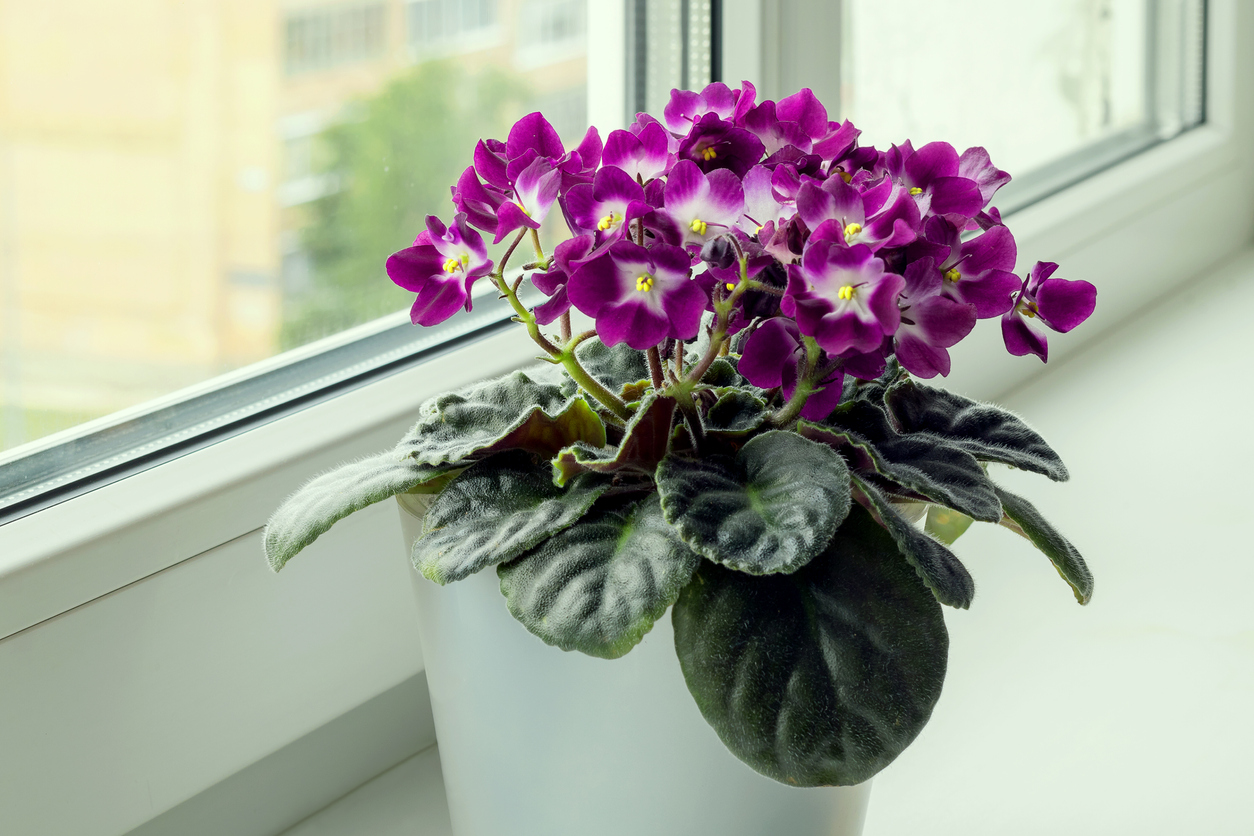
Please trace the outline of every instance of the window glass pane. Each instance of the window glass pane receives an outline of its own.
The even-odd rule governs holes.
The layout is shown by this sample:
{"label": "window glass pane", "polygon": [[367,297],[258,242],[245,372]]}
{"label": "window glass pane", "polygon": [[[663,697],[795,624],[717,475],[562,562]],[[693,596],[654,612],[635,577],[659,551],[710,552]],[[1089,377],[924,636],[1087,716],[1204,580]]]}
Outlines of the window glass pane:
{"label": "window glass pane", "polygon": [[[998,200],[1004,210],[1032,196],[1023,187],[1039,193],[1049,180],[1087,175],[1086,163],[1107,164],[1201,122],[1202,1],[1068,0],[1051,4],[978,0],[963,3],[960,15],[950,5],[922,0],[844,0],[841,66],[841,114],[863,129],[863,140],[880,148],[909,137],[916,145],[942,139],[961,149],[977,144],[987,148],[998,167],[1013,172],[1017,179]],[[891,20],[892,49],[885,51],[885,20]]]}
{"label": "window glass pane", "polygon": [[410,244],[430,212],[451,219],[449,187],[470,161],[475,139],[503,134],[518,116],[543,107],[569,145],[579,141],[587,124],[584,0],[224,0],[195,4],[174,0],[13,0],[0,4],[0,429],[0,450],[163,395],[407,307],[413,295],[390,284],[383,270],[387,255]]}

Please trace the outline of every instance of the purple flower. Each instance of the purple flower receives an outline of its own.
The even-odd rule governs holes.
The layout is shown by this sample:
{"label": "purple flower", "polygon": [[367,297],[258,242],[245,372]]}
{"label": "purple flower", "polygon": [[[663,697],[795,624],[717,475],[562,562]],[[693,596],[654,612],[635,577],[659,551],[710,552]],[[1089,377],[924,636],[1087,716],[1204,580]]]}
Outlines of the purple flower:
{"label": "purple flower", "polygon": [[998,169],[992,164],[990,156],[984,148],[976,146],[966,149],[959,159],[958,176],[970,179],[975,183],[981,194],[982,206],[987,206],[996,192],[1011,180],[1011,176],[1006,172]]}
{"label": "purple flower", "polygon": [[960,175],[960,158],[951,144],[943,142],[932,142],[915,151],[907,141],[900,146],[893,146],[885,155],[885,165],[896,182],[911,195],[915,197],[922,215],[955,215],[970,219],[984,207],[984,199],[976,181]]}
{"label": "purple flower", "polygon": [[492,271],[492,263],[487,257],[486,248],[480,235],[468,226],[465,213],[457,213],[452,226],[447,228],[436,216],[427,216],[427,230],[419,234],[414,245],[391,255],[386,262],[387,273],[396,284],[418,294],[410,312],[412,323],[427,326],[443,322],[463,307],[468,311],[472,308],[470,290],[473,282]]}
{"label": "purple flower", "polygon": [[820,346],[830,354],[839,355],[849,351],[869,352],[881,347],[885,336],[893,335],[899,325],[900,315],[896,300],[905,283],[899,275],[884,272],[884,262],[873,254],[868,246],[860,244],[850,247],[838,243],[819,241],[808,246],[800,264],[789,265],[788,287],[780,307],[784,313],[795,317],[802,333],[816,338]]}
{"label": "purple flower", "polygon": [[690,161],[680,160],[671,170],[665,183],[664,207],[657,215],[668,222],[671,240],[682,246],[699,246],[707,240],[728,230],[739,221],[744,209],[744,193],[740,179],[730,171],[719,169],[706,174]]}
{"label": "purple flower", "polygon": [[1095,308],[1096,288],[1088,281],[1055,279],[1050,278],[1059,265],[1051,262],[1037,262],[1024,282],[1011,308],[1002,317],[1003,338],[1010,353],[1019,356],[1032,353],[1047,362],[1048,346],[1045,334],[1027,321],[1035,319],[1054,331],[1062,333],[1068,332],[1088,318]]}
{"label": "purple flower", "polygon": [[606,140],[602,160],[604,166],[619,168],[633,179],[639,178],[641,182],[648,181],[661,175],[674,163],[669,148],[669,138],[664,128],[658,122],[649,122],[641,126],[638,133],[622,130],[613,131]]}
{"label": "purple flower", "polygon": [[594,235],[582,235],[564,241],[555,246],[553,264],[546,273],[534,273],[530,276],[533,285],[542,292],[549,296],[549,300],[537,306],[533,311],[539,324],[547,325],[569,310],[571,305],[566,288],[569,277],[590,255],[594,244]]}
{"label": "purple flower", "polygon": [[739,178],[762,159],[764,148],[761,140],[748,131],[720,119],[717,113],[709,113],[699,118],[688,135],[680,144],[677,154],[680,159],[694,161],[705,173],[719,169],[729,169]]}
{"label": "purple flower", "polygon": [[598,171],[592,184],[583,184],[573,187],[566,195],[566,215],[581,230],[596,233],[598,244],[622,238],[631,221],[652,211],[652,207],[645,201],[645,189],[624,171],[616,167],[606,166]]}
{"label": "purple flower", "polygon": [[[800,365],[805,356],[801,335],[796,322],[782,317],[774,317],[763,322],[746,340],[737,369],[751,384],[766,389],[779,387],[785,399],[791,398],[796,389]],[[800,414],[803,419],[815,421],[825,418],[840,403],[844,373],[839,367],[823,380],[809,397]]]}
{"label": "purple flower", "polygon": [[696,336],[706,304],[706,294],[689,277],[690,258],[683,249],[659,243],[648,249],[627,241],[619,241],[612,244],[606,253],[583,264],[569,277],[567,292],[572,304],[582,312],[595,318],[598,336],[609,347],[625,341],[632,349],[643,350],[655,346],[665,338],[690,339]]}
{"label": "purple flower", "polygon": [[664,108],[663,114],[667,127],[675,133],[680,135],[688,133],[698,119],[707,114],[715,114],[716,118],[724,120],[732,118],[736,109],[736,96],[727,85],[721,82],[712,82],[700,93],[684,90],[672,89],[670,99]]}
{"label": "purple flower", "polygon": [[458,213],[466,215],[469,223],[487,233],[496,234],[498,226],[497,214],[499,209],[508,199],[507,193],[490,185],[485,186],[478,178],[475,167],[471,166],[464,171],[455,186],[451,188],[453,202]]}
{"label": "purple flower", "polygon": [[884,247],[904,246],[915,239],[920,219],[915,200],[899,190],[891,204],[885,205],[885,201],[894,196],[893,184],[886,178],[862,192],[836,175],[819,184],[812,180],[803,182],[797,197],[798,214],[814,232],[811,240],[828,240],[847,245],[865,244],[874,251]]}
{"label": "purple flower", "polygon": [[504,201],[497,209],[497,227],[493,243],[498,243],[510,233],[524,227],[538,230],[559,194],[563,174],[550,159],[536,156],[514,179],[513,186],[516,199]]}
{"label": "purple flower", "polygon": [[901,310],[901,323],[894,336],[896,358],[906,370],[922,379],[950,373],[951,363],[947,349],[963,339],[974,327],[977,319],[975,306],[956,302],[941,295],[944,279],[932,258],[926,257],[908,264],[903,278],[905,283],[899,302]]}
{"label": "purple flower", "polygon": [[793,170],[788,166],[781,165],[773,171],[763,166],[755,166],[747,172],[742,181],[745,200],[744,212],[738,224],[741,229],[751,234],[756,234],[766,223],[791,218],[796,212],[795,200],[789,200],[775,191],[773,182],[778,172]]}
{"label": "purple flower", "polygon": [[1001,315],[1012,307],[1011,297],[1019,287],[1020,281],[1013,271],[1017,256],[1017,249],[1013,236],[1005,226],[995,226],[968,241],[961,241],[961,232],[944,218],[931,218],[924,225],[924,234],[929,243],[949,248],[946,256],[939,256],[941,249],[932,247],[940,261],[939,268],[943,277],[942,294],[958,302],[975,305],[978,317],[982,319]]}

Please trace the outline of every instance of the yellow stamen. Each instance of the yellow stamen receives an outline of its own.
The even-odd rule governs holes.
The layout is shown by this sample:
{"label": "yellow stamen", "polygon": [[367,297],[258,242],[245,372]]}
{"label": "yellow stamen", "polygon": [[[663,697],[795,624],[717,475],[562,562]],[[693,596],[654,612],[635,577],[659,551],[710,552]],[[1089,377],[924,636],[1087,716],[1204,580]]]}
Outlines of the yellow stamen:
{"label": "yellow stamen", "polygon": [[451,257],[443,264],[443,270],[448,273],[454,273],[458,268],[462,266],[462,260],[455,257]]}
{"label": "yellow stamen", "polygon": [[709,147],[700,152],[704,161],[709,161],[714,159],[717,157],[717,153],[713,147]]}
{"label": "yellow stamen", "polygon": [[951,282],[956,282],[960,280],[962,275],[956,267],[948,270],[944,275],[945,279]]}
{"label": "yellow stamen", "polygon": [[909,195],[916,196],[922,194],[923,190],[919,187],[913,187],[909,189]]}
{"label": "yellow stamen", "polygon": [[731,291],[735,289],[736,285],[733,283],[729,282],[725,284],[725,286],[728,291]]}
{"label": "yellow stamen", "polygon": [[852,239],[862,231],[861,225],[857,223],[849,223],[844,230],[844,236],[848,244]]}
{"label": "yellow stamen", "polygon": [[654,283],[653,277],[649,274],[646,273],[639,276],[636,281],[636,287],[638,291],[645,292],[651,291]]}
{"label": "yellow stamen", "polygon": [[1019,311],[1028,318],[1034,318],[1037,316],[1038,310],[1037,306],[1035,302],[1019,303]]}
{"label": "yellow stamen", "polygon": [[622,216],[617,213],[611,212],[598,221],[597,229],[601,231],[607,231],[622,222]]}
{"label": "yellow stamen", "polygon": [[838,292],[838,299],[843,300],[852,300],[856,289],[850,285],[845,285],[840,288]]}
{"label": "yellow stamen", "polygon": [[694,219],[690,224],[689,229],[693,232],[699,235],[705,235],[707,231],[708,227],[707,223],[700,219]]}

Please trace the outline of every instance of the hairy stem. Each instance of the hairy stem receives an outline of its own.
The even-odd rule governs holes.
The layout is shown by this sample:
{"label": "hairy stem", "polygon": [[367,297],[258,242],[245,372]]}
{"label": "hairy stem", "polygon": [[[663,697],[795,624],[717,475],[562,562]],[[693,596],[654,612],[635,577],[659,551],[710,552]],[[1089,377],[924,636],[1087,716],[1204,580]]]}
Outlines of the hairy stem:
{"label": "hairy stem", "polygon": [[821,350],[814,337],[802,336],[806,351],[804,374],[800,375],[794,393],[779,411],[770,417],[769,422],[772,426],[783,427],[796,420],[809,397],[815,389],[819,377],[816,373]]}
{"label": "hairy stem", "polygon": [[690,371],[687,377],[689,383],[697,383],[712,364],[724,351],[724,342],[727,337],[727,330],[731,315],[739,298],[751,287],[747,275],[747,257],[742,257],[739,262],[740,266],[741,279],[724,299],[715,298],[714,305],[716,317],[710,336],[710,343],[704,356]]}
{"label": "hairy stem", "polygon": [[660,354],[657,346],[653,346],[648,349],[646,353],[650,374],[651,381],[655,390],[661,391],[664,383]]}

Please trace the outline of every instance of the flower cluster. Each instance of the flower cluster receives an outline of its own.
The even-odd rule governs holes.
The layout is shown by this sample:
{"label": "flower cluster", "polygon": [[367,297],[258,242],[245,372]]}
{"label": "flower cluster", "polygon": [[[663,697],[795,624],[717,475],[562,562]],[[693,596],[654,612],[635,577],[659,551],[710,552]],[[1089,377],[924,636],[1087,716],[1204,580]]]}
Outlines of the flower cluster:
{"label": "flower cluster", "polygon": [[[739,372],[757,387],[779,390],[804,418],[820,418],[839,403],[844,376],[874,380],[891,356],[916,377],[929,378],[950,372],[949,349],[971,332],[977,320],[1000,317],[1008,351],[1047,358],[1046,328],[1065,333],[1092,314],[1097,293],[1091,283],[1052,278],[1056,264],[1039,262],[1024,280],[1015,274],[1016,242],[990,201],[1009,178],[979,146],[960,152],[944,141],[914,147],[910,140],[881,151],[858,143],[860,132],[849,122],[835,122],[809,88],[779,101],[758,100],[754,86],[745,81],[737,91],[717,82],[699,92],[674,90],[661,120],[642,113],[628,129],[612,131],[603,142],[594,128],[569,152],[541,113],[529,114],[514,125],[505,141],[483,139],[451,192],[456,213],[449,227],[433,216],[413,245],[388,259],[387,272],[396,283],[416,293],[412,321],[429,326],[471,306],[471,285],[488,275],[557,363],[565,352],[537,330],[558,321],[564,342],[570,341],[570,307],[594,318],[601,342],[674,357],[677,341],[692,342],[705,327],[710,337],[710,355],[694,362],[689,379],[698,382],[718,350],[740,353]],[[504,272],[505,262],[529,232],[537,252],[530,281],[550,299],[533,310],[524,310]],[[573,236],[545,255],[535,232],[556,204]],[[494,271],[480,232],[513,244]],[[671,378],[685,378],[683,350]]]}

